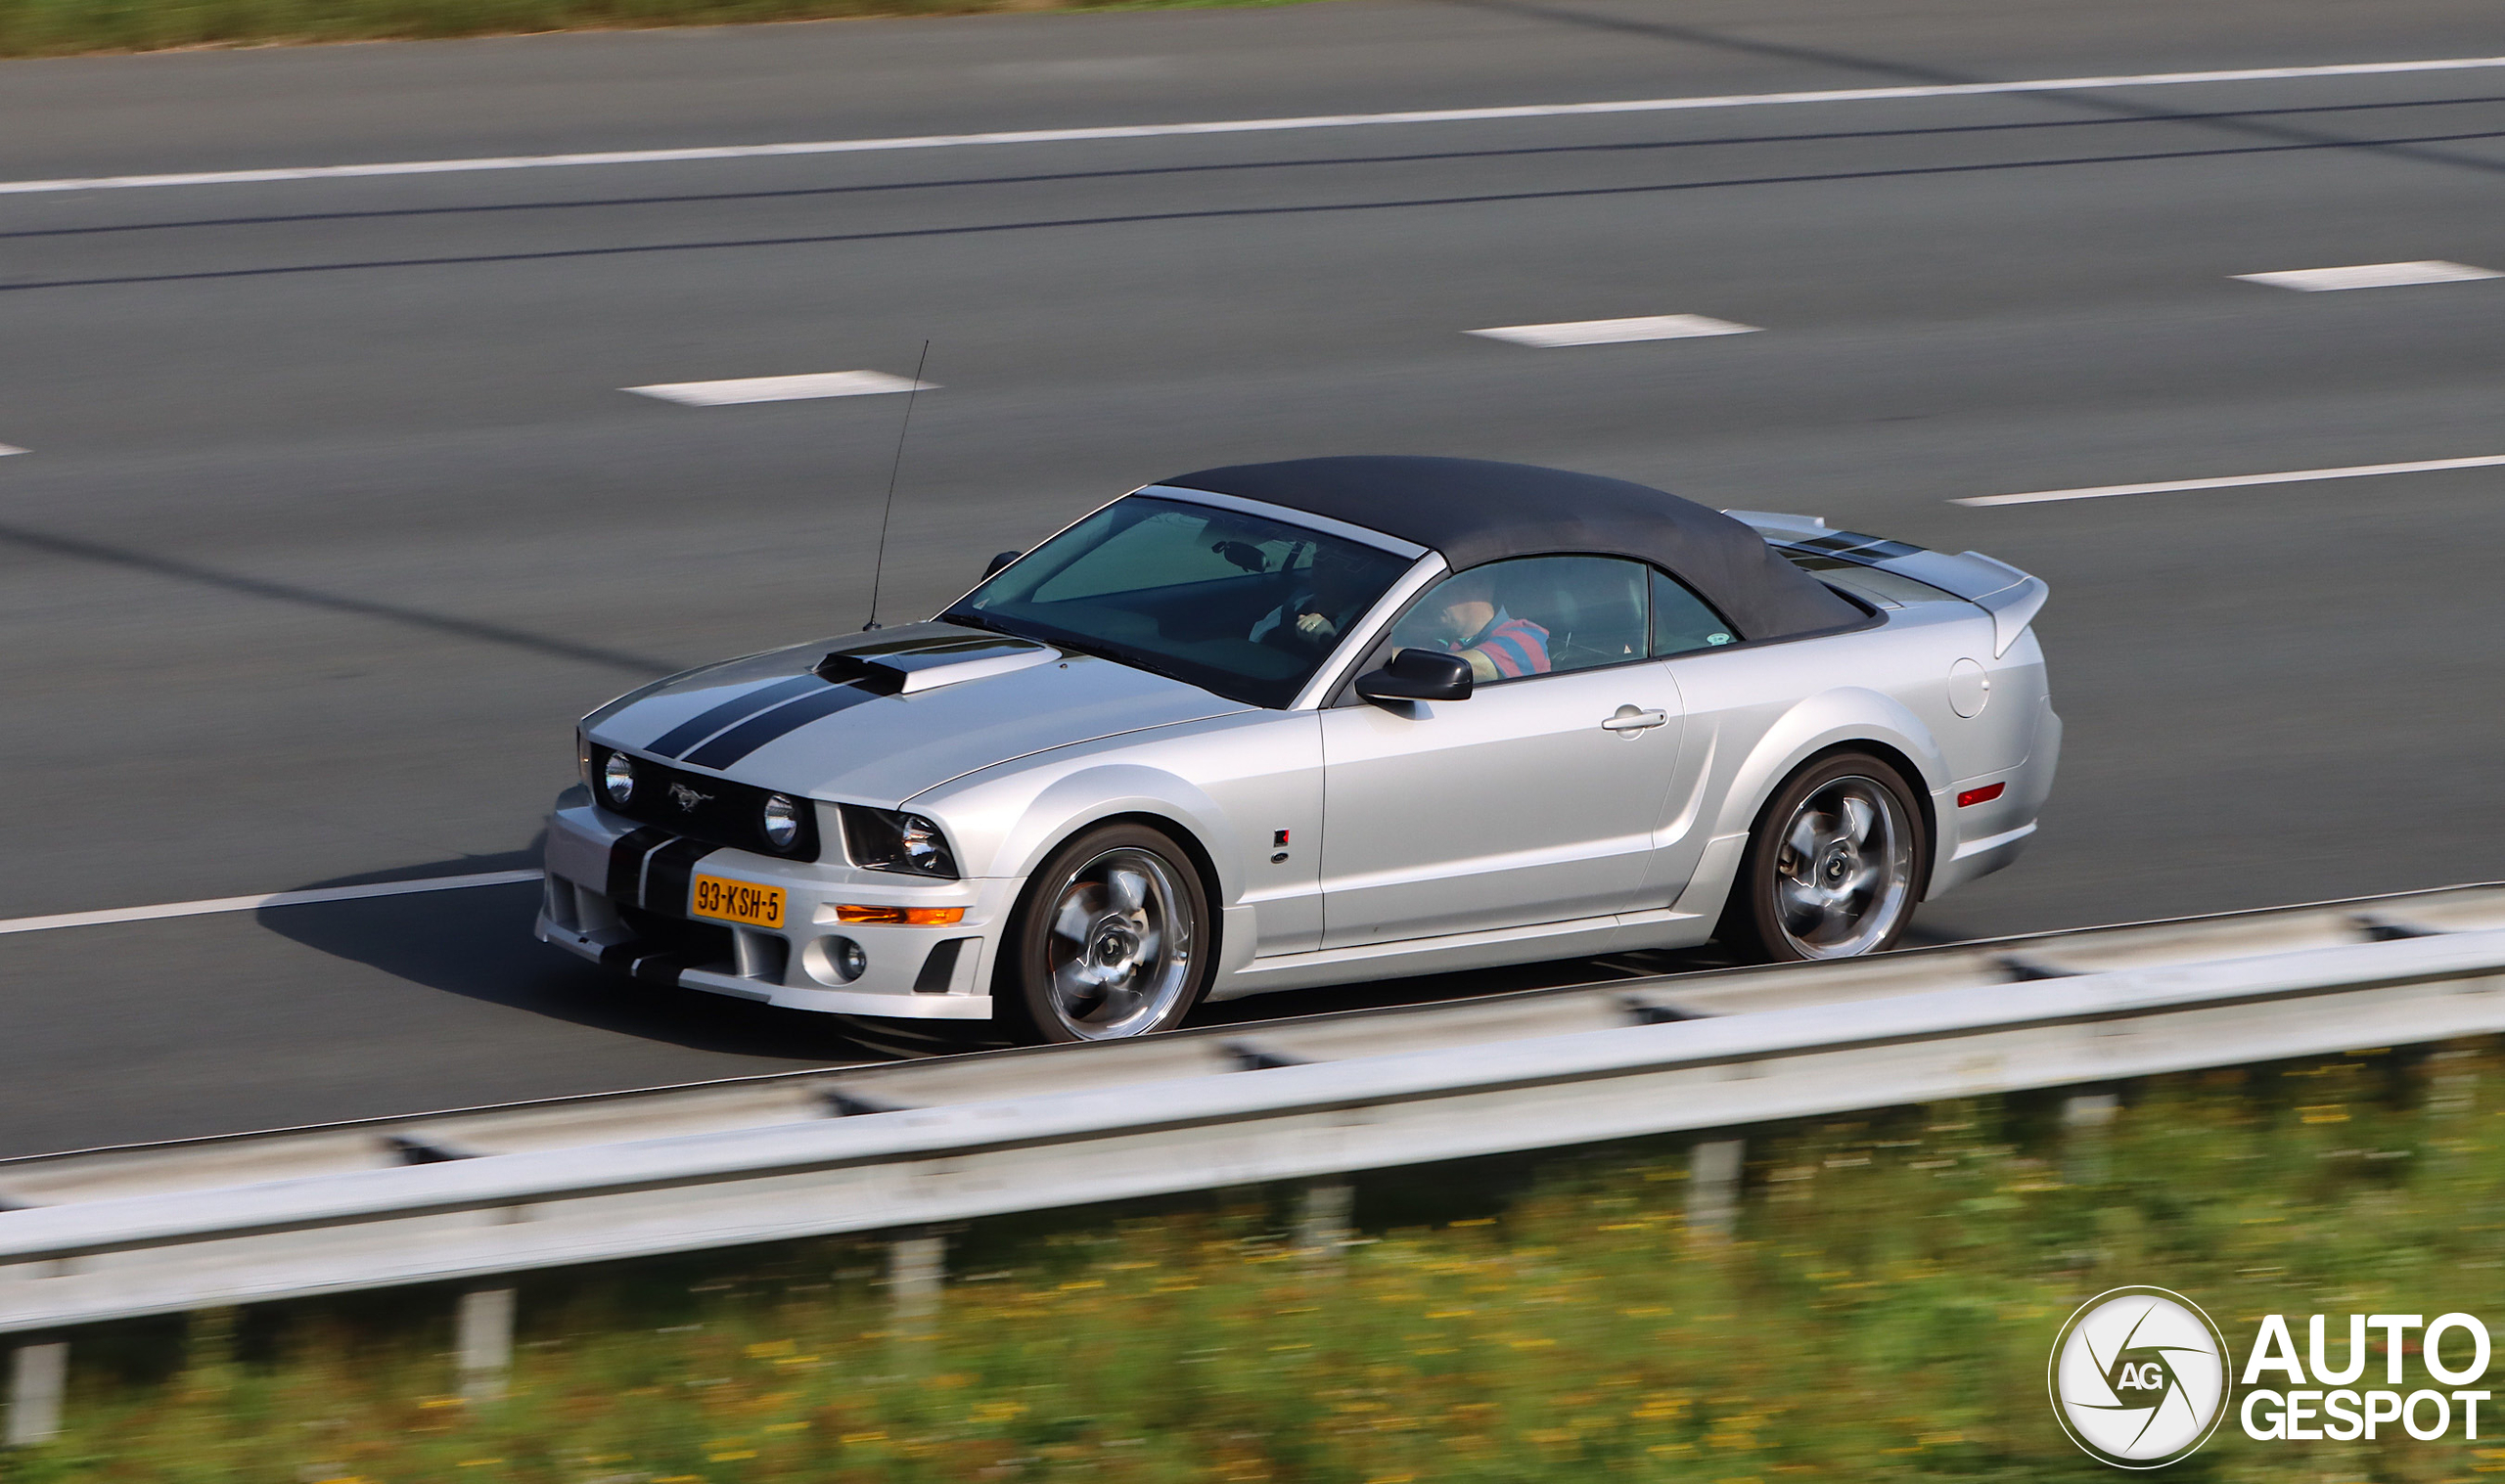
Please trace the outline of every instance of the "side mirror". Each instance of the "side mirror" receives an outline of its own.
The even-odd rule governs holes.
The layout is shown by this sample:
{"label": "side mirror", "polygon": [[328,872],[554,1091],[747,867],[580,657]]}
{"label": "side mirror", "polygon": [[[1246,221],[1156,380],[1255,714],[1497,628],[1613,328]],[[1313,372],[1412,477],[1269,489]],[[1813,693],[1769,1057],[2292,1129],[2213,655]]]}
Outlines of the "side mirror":
{"label": "side mirror", "polygon": [[1361,675],[1354,684],[1357,695],[1368,701],[1412,700],[1458,700],[1470,697],[1475,679],[1468,661],[1461,655],[1408,647],[1395,652],[1383,668]]}
{"label": "side mirror", "polygon": [[994,555],[987,563],[983,572],[983,577],[986,581],[1025,555],[1018,551],[1006,551]]}

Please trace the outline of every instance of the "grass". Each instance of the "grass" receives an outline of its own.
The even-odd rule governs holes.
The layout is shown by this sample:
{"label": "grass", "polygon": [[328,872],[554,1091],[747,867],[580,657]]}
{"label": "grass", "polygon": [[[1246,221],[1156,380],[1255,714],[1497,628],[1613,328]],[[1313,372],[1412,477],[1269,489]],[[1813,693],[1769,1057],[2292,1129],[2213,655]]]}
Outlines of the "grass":
{"label": "grass", "polygon": [[[523,1285],[524,1338],[510,1400],[473,1409],[448,1396],[447,1294],[387,1295],[80,1340],[66,1438],[0,1462],[17,1481],[528,1481],[532,1484],[743,1484],[747,1481],[1313,1481],[1317,1484],[1480,1484],[1612,1480],[2083,1480],[2112,1478],[2063,1439],[2044,1401],[2044,1363],[2060,1321],[2089,1295],[2125,1282],[2173,1286],[2207,1307],[2241,1354],[2260,1314],[2505,1312],[2505,1057],[2482,1042],[2421,1057],[2372,1055],[2139,1083],[2109,1131],[2064,1139],[2048,1098],[1936,1106],[1752,1134],[1749,1192],[1732,1239],[1684,1229],[1685,1160],[1660,1142],[1385,1176],[1360,1187],[1361,1239],[1321,1260],[1287,1247],[1280,1192],[979,1226],[957,1237],[952,1281],[927,1333],[900,1332],[877,1283],[877,1246],[834,1241],[539,1279]],[[2505,1448],[2477,1443],[2256,1444],[2228,1427],[2171,1480],[2428,1480],[2505,1470]]]}
{"label": "grass", "polygon": [[928,16],[1005,11],[1132,9],[1221,4],[1281,4],[1294,0],[0,0],[0,58],[220,46],[441,38],[588,29],[614,29],[873,17]]}

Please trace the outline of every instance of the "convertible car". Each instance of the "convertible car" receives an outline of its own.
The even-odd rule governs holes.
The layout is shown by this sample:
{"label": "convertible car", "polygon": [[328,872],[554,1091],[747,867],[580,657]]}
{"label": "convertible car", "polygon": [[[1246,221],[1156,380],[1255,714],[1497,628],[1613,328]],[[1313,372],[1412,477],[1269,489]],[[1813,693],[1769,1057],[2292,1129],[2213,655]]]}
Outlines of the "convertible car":
{"label": "convertible car", "polygon": [[1214,469],[1152,484],[1096,509],[1025,554],[1002,553],[980,585],[933,619],[756,654],[690,671],[618,697],[580,723],[581,779],[549,819],[541,939],[641,978],[847,1015],[984,1020],[1035,1042],[1118,1038],[1174,1027],[1197,1003],[1294,987],[1720,940],[1765,961],[1848,957],[1890,948],[1920,901],[2011,863],[2035,828],[2061,740],[2031,621],[2047,588],[2007,563],[1831,529],[1814,517],[1718,512],[1638,484],[1531,467],[1434,458],[1330,458]]}

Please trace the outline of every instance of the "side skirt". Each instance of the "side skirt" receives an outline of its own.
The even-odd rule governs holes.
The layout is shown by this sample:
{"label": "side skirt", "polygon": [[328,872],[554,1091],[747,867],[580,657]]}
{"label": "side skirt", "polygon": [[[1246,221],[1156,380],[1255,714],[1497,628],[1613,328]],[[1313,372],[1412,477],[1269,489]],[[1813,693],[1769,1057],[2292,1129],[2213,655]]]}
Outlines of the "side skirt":
{"label": "side skirt", "polygon": [[1639,948],[1690,946],[1710,937],[1712,917],[1670,910],[1658,910],[1518,927],[1258,958],[1219,977],[1206,998],[1220,1001],[1282,990],[1581,957]]}

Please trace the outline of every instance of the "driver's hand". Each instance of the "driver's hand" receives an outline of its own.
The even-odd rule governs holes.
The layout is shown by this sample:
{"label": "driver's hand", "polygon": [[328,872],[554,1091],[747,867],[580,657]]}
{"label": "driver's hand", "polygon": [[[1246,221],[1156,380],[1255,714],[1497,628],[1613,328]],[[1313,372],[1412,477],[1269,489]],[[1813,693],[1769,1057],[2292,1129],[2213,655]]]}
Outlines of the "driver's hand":
{"label": "driver's hand", "polygon": [[1316,612],[1306,612],[1298,617],[1296,625],[1298,632],[1308,638],[1318,640],[1336,637],[1338,630],[1336,625],[1323,614]]}

